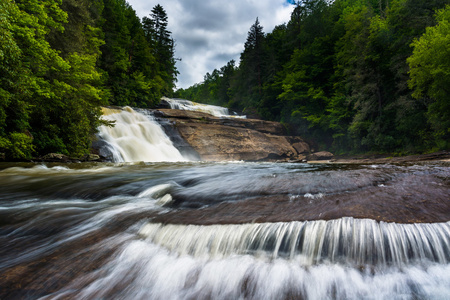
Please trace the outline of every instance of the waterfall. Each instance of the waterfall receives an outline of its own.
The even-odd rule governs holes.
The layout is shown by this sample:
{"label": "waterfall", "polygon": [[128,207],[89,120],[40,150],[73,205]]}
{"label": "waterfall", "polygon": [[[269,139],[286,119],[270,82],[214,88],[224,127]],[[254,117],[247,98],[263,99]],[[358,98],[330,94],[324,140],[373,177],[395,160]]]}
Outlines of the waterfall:
{"label": "waterfall", "polygon": [[217,106],[198,103],[191,101],[183,99],[174,99],[163,97],[162,100],[166,101],[170,105],[171,109],[187,110],[192,111],[196,111],[206,113],[213,115],[217,117],[223,117],[246,118],[245,116],[233,115],[230,114],[228,109],[223,107]]}
{"label": "waterfall", "polygon": [[331,221],[323,221],[204,226],[147,224],[140,229],[140,239],[134,239],[120,248],[120,252],[105,266],[68,287],[46,299],[249,299],[390,299],[449,299],[450,291],[450,256],[450,223],[424,224],[408,224],[380,223],[370,220],[345,218]]}
{"label": "waterfall", "polygon": [[106,142],[106,146],[112,155],[114,162],[130,162],[143,161],[148,162],[171,161],[187,161],[174,146],[159,124],[148,115],[136,111],[129,107],[125,107],[123,110],[117,109],[102,108],[103,112],[103,119],[110,121],[115,121],[115,127],[99,126],[99,137]]}
{"label": "waterfall", "polygon": [[446,264],[450,262],[450,222],[431,224],[402,224],[379,222],[367,219],[342,218],[337,220],[278,223],[245,224],[237,225],[211,225],[207,226],[187,225],[166,225],[149,223],[141,228],[140,235],[144,237],[151,242],[162,246],[175,253],[197,257],[206,257],[219,259],[236,255],[249,255],[274,259],[279,258],[298,261],[301,265],[313,265],[325,262],[339,263],[360,266],[366,265],[387,266],[397,266],[428,261]]}

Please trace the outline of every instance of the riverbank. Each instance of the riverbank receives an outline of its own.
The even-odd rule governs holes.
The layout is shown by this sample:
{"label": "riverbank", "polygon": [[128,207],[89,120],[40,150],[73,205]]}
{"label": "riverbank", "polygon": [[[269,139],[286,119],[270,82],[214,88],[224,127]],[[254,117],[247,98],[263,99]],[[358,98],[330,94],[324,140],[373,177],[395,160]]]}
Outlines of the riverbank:
{"label": "riverbank", "polygon": [[[395,157],[387,155],[377,155],[363,154],[354,156],[344,155],[335,156],[335,157],[327,162],[333,163],[348,164],[374,164],[397,163],[409,163],[429,161],[450,161],[450,151],[441,151],[432,153],[425,154],[421,154],[402,156]],[[309,163],[316,163],[323,162],[325,161],[309,161]]]}
{"label": "riverbank", "polygon": [[[374,155],[364,154],[352,156],[350,155],[335,155],[332,159],[320,160],[307,159],[295,161],[279,160],[274,162],[293,162],[321,163],[344,164],[396,164],[435,161],[450,162],[450,151],[441,151],[432,153],[401,156],[395,157],[387,155]],[[0,159],[0,162],[11,163],[18,162],[54,163],[72,163],[95,162],[108,162],[106,157],[96,154],[91,154],[81,158],[72,158],[62,154],[51,153],[44,156],[33,158],[29,160],[21,160],[9,161],[4,159]],[[94,148],[93,152],[97,152]]]}

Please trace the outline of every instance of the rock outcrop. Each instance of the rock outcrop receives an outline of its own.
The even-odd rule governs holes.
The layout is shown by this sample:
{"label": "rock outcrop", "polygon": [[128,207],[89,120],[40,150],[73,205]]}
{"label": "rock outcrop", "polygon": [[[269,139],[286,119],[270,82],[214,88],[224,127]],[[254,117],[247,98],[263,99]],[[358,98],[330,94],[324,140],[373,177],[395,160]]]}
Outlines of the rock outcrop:
{"label": "rock outcrop", "polygon": [[321,151],[319,152],[313,153],[307,156],[306,159],[309,161],[316,161],[329,160],[333,158],[334,156],[331,152],[325,151]]}
{"label": "rock outcrop", "polygon": [[154,112],[157,117],[168,119],[177,130],[180,135],[198,154],[201,160],[210,161],[229,161],[234,160],[257,161],[294,160],[303,160],[310,152],[310,147],[302,138],[295,136],[287,136],[284,128],[280,123],[253,119],[225,118],[214,117],[212,115],[200,112],[171,109],[159,109]]}
{"label": "rock outcrop", "polygon": [[87,154],[81,157],[70,157],[66,155],[58,153],[47,153],[49,154],[32,159],[32,161],[37,162],[45,162],[66,163],[88,162],[104,162],[106,158],[99,156],[101,155],[93,154]]}

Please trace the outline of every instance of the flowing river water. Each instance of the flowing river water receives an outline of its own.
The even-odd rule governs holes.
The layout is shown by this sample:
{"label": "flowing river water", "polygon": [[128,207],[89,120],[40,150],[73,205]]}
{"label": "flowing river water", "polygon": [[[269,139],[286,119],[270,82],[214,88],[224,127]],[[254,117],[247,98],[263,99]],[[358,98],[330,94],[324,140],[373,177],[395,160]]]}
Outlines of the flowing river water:
{"label": "flowing river water", "polygon": [[[115,132],[102,128],[101,133],[117,162],[108,163],[56,164],[0,163],[0,299],[450,299],[450,244],[449,163],[440,162],[396,165],[392,164],[362,165],[283,163],[216,162],[189,161],[173,148],[167,137],[148,129],[154,121],[130,109],[107,113],[118,125]],[[153,147],[151,153],[140,153],[149,147]]]}

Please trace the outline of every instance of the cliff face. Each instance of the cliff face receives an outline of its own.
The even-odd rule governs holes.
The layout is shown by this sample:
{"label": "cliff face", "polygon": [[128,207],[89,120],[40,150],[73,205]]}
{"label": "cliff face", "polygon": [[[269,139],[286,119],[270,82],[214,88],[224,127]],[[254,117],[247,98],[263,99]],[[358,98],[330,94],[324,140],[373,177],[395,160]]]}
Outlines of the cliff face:
{"label": "cliff face", "polygon": [[229,161],[234,160],[257,161],[290,160],[300,160],[305,158],[310,152],[310,148],[308,144],[299,137],[293,136],[286,136],[286,132],[280,123],[253,119],[221,118],[200,112],[171,109],[160,109],[155,111],[155,116],[167,119],[176,129],[180,135],[198,154],[201,160],[210,161]]}

